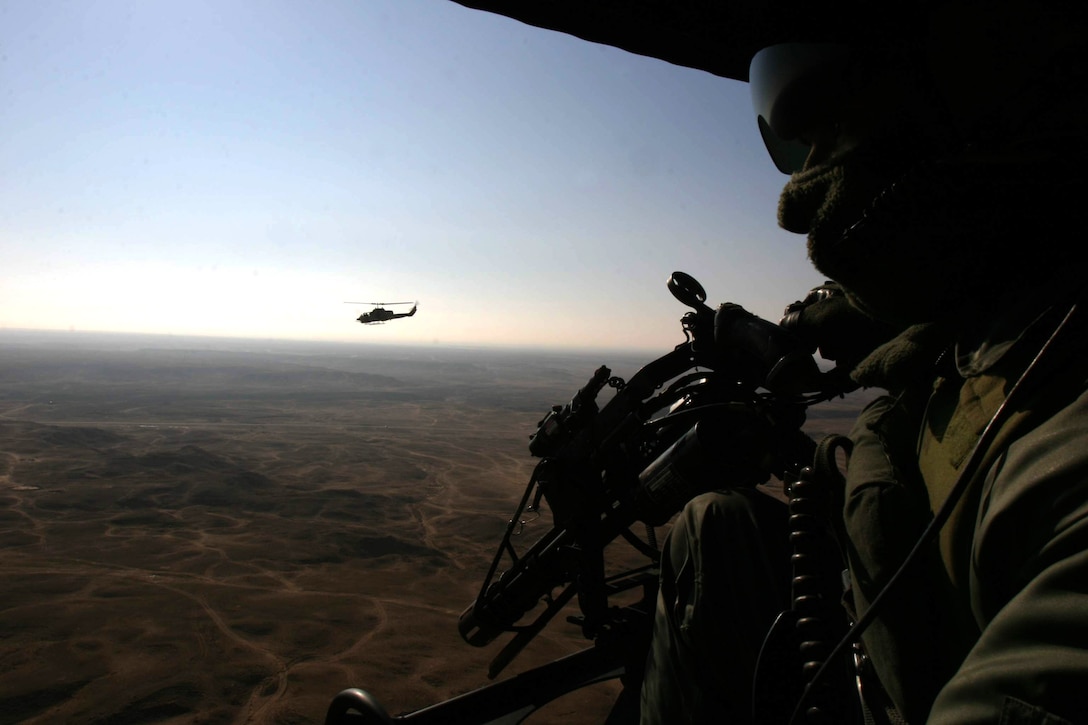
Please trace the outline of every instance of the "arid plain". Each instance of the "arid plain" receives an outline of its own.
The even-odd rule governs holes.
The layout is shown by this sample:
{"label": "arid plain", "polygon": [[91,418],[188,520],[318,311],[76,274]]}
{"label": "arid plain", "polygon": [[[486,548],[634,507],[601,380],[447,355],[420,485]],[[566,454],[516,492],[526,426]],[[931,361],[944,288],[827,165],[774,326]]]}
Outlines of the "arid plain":
{"label": "arid plain", "polygon": [[[321,723],[331,697],[346,686],[367,688],[393,713],[411,711],[487,684],[487,665],[500,646],[475,649],[457,634],[457,617],[474,598],[534,462],[527,452],[528,437],[550,405],[566,402],[600,363],[627,377],[649,358],[548,353],[81,335],[0,332],[0,723]],[[607,682],[560,700],[533,717],[531,723],[599,723],[619,687]],[[576,628],[557,620],[502,675],[509,676],[585,646]],[[824,406],[812,419],[813,431],[841,430],[858,406],[850,400]],[[541,535],[549,524],[541,519],[525,536]]]}

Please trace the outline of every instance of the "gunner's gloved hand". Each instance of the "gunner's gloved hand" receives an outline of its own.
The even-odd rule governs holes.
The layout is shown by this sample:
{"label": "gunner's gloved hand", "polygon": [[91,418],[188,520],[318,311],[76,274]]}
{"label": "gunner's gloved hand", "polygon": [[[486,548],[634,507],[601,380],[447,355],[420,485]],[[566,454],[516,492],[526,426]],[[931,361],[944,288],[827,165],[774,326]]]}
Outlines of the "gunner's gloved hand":
{"label": "gunner's gloved hand", "polygon": [[825,359],[836,362],[837,367],[848,373],[875,349],[895,336],[898,332],[894,327],[870,317],[851,304],[840,286],[836,283],[829,281],[810,291],[804,299],[788,305],[779,324],[792,332],[810,347],[810,351],[817,351]]}

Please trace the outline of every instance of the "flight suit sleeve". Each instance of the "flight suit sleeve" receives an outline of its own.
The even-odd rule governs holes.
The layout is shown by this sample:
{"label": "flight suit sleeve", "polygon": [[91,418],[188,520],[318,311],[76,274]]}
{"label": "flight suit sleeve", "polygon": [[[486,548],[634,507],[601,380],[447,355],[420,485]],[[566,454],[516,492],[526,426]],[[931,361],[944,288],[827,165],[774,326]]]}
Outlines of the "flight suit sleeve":
{"label": "flight suit sleeve", "polygon": [[[914,445],[924,400],[921,395],[877,398],[860,414],[850,435],[854,447],[847,466],[844,517],[848,537],[847,552],[853,584],[852,599],[859,615],[864,614],[877,594],[886,586],[931,519],[928,498],[917,467],[917,457]],[[928,707],[942,683],[940,670],[934,666],[938,644],[918,628],[929,628],[936,600],[925,577],[919,576],[916,566],[905,581],[901,581],[895,596],[886,600],[880,613],[862,637],[877,674],[889,696],[908,722],[924,722]]]}
{"label": "flight suit sleeve", "polygon": [[1013,443],[989,470],[978,516],[971,565],[971,605],[982,634],[958,670],[940,691],[927,722],[941,724],[1001,723],[1007,725],[1056,725],[1084,721],[1088,710],[1088,399],[1086,395]]}

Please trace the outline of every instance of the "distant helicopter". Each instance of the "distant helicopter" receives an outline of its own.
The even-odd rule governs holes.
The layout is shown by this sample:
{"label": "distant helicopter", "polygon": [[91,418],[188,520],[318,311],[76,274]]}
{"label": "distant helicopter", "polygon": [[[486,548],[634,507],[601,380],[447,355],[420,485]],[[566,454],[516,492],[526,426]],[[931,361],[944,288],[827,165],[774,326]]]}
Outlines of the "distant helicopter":
{"label": "distant helicopter", "polygon": [[[359,316],[356,320],[363,324],[376,324],[385,322],[394,319],[413,316],[417,312],[418,303],[410,302],[396,302],[392,303],[372,302],[344,302],[347,304],[355,304],[376,305],[374,309]],[[406,305],[412,303],[412,307],[408,312],[402,313],[398,313],[385,309],[384,305],[394,306],[395,305]]]}

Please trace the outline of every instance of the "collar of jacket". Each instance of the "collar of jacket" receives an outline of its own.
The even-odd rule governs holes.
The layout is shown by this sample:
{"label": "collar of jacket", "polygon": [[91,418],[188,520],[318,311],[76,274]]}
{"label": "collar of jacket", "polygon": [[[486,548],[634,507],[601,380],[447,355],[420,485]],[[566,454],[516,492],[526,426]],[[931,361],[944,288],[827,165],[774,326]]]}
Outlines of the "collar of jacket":
{"label": "collar of jacket", "polygon": [[864,387],[877,387],[896,393],[914,384],[930,380],[939,372],[956,373],[963,378],[976,377],[990,370],[1021,340],[1032,335],[1041,327],[1051,327],[1050,318],[1065,312],[1074,299],[1081,296],[1083,283],[1064,284],[1058,279],[1051,279],[1033,288],[1018,287],[990,302],[970,304],[942,320],[910,326],[899,335],[875,350],[852,371],[851,378]]}

